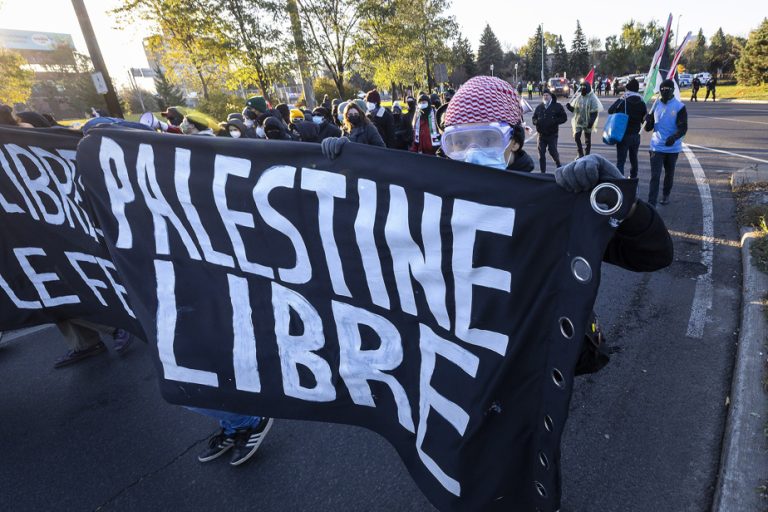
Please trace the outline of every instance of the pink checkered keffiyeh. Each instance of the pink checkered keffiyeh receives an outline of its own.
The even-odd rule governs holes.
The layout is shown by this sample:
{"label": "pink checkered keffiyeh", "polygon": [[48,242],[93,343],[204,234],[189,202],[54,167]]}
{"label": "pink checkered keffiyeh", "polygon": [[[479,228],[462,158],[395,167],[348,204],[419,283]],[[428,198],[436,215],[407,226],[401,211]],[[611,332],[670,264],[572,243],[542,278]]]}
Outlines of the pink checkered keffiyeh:
{"label": "pink checkered keffiyeh", "polygon": [[515,125],[521,122],[523,115],[519,99],[515,90],[509,83],[496,77],[484,76],[477,76],[467,81],[452,98],[448,106],[445,118],[445,126],[473,123],[507,122],[511,125]]}

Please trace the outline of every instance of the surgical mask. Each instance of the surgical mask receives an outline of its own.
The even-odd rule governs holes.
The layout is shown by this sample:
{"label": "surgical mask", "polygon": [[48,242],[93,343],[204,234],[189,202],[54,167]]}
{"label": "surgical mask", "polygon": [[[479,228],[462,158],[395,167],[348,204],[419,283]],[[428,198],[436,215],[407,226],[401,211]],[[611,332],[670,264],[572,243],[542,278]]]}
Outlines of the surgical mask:
{"label": "surgical mask", "polygon": [[254,126],[254,121],[249,119],[247,119],[244,121],[244,125],[248,128],[250,128]]}
{"label": "surgical mask", "polygon": [[464,162],[504,170],[506,169],[507,165],[503,151],[475,148],[471,148],[465,152]]}
{"label": "surgical mask", "polygon": [[376,105],[375,103],[367,102],[366,104],[369,111],[373,111],[376,107]]}
{"label": "surgical mask", "polygon": [[259,125],[256,129],[256,135],[260,138],[265,138],[266,136],[264,129],[260,126]]}
{"label": "surgical mask", "polygon": [[312,119],[315,124],[321,124],[323,121],[324,120],[322,116],[313,116]]}
{"label": "surgical mask", "polygon": [[190,134],[194,133],[194,125],[193,125],[185,118],[181,123],[179,126],[183,134]]}
{"label": "surgical mask", "polygon": [[348,116],[347,118],[350,124],[354,126],[356,126],[360,125],[361,121],[360,115],[358,114],[359,115]]}
{"label": "surgical mask", "polygon": [[230,128],[229,133],[232,138],[240,138],[242,134],[241,133],[239,129],[231,129]]}
{"label": "surgical mask", "polygon": [[423,102],[421,103],[419,103],[419,107],[421,110],[425,110],[428,109],[429,105],[429,103]]}

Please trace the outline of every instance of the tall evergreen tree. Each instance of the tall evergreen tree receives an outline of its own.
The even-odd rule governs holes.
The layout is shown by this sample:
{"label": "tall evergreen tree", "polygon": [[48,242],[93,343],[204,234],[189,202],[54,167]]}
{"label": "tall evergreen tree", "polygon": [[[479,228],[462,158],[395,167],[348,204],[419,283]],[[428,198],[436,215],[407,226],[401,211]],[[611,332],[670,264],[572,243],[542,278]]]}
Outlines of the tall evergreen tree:
{"label": "tall evergreen tree", "polygon": [[569,57],[570,71],[572,76],[583,76],[587,74],[590,68],[589,55],[589,48],[587,39],[580,25],[580,21],[577,19],[577,26],[571,46],[571,53]]}
{"label": "tall evergreen tree", "polygon": [[706,39],[703,33],[703,29],[700,28],[696,37],[686,54],[687,54],[687,67],[689,72],[697,73],[706,68],[707,48]]}
{"label": "tall evergreen tree", "polygon": [[470,42],[467,38],[460,36],[454,45],[452,51],[454,59],[453,71],[450,75],[450,81],[455,84],[461,84],[477,74],[477,66]]}
{"label": "tall evergreen tree", "polygon": [[[549,76],[547,61],[547,46],[545,41],[542,45],[542,40],[544,36],[541,25],[539,25],[534,36],[529,41],[528,45],[529,50],[528,55],[528,72],[529,78],[536,82],[542,79],[542,61],[543,63],[543,79],[546,80]],[[543,51],[543,60],[542,58]]]}
{"label": "tall evergreen tree", "polygon": [[568,53],[563,41],[562,36],[558,35],[553,52],[554,53],[554,57],[552,65],[552,72],[561,76],[569,70],[568,61]]}
{"label": "tall evergreen tree", "polygon": [[750,33],[747,42],[742,51],[740,57],[736,63],[736,72],[737,78],[740,84],[749,85],[761,85],[768,84],[768,18],[764,18],[759,27]]}
{"label": "tall evergreen tree", "polygon": [[728,44],[724,33],[721,27],[720,27],[711,39],[708,54],[709,71],[714,74],[725,68],[728,57]]}
{"label": "tall evergreen tree", "polygon": [[156,96],[159,108],[164,110],[171,106],[175,106],[184,105],[184,100],[183,93],[174,85],[170,82],[160,66],[155,68],[155,71],[154,83],[157,94]]}
{"label": "tall evergreen tree", "polygon": [[495,68],[500,68],[504,60],[504,53],[498,39],[488,24],[486,26],[481,36],[478,50],[477,63],[478,73],[484,75],[491,75],[490,65],[493,64]]}

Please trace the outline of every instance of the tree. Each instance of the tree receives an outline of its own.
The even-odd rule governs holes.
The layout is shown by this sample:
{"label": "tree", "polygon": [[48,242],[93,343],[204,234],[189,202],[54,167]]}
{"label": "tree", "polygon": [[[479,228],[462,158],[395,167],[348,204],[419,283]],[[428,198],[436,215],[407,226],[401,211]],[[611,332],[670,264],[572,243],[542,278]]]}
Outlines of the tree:
{"label": "tree", "polygon": [[22,56],[17,53],[0,48],[0,76],[2,76],[2,80],[0,80],[0,103],[4,103],[12,106],[18,103],[24,103],[30,98],[33,83],[34,73],[30,70],[24,68],[27,62]]}
{"label": "tree", "polygon": [[359,2],[352,0],[299,0],[298,4],[305,26],[310,27],[307,36],[310,49],[322,65],[330,74],[336,85],[340,97],[345,98],[345,81],[349,73],[350,63],[354,61],[356,54],[354,42],[360,17],[358,9]]}
{"label": "tree", "polygon": [[554,55],[552,63],[552,73],[562,76],[569,70],[568,61],[568,53],[563,41],[562,36],[558,35],[553,50]]}
{"label": "tree", "polygon": [[480,74],[491,74],[490,66],[493,65],[497,68],[501,67],[504,59],[504,53],[497,37],[492,30],[489,24],[486,24],[480,39],[477,57],[477,67]]}
{"label": "tree", "polygon": [[724,74],[729,74],[733,72],[735,68],[735,63],[739,56],[743,44],[740,39],[730,35],[726,36],[720,27],[711,39],[708,53],[709,71],[714,74],[720,72]]}
{"label": "tree", "polygon": [[571,76],[582,76],[588,73],[590,66],[590,62],[589,49],[586,37],[582,30],[579,19],[577,22],[577,26],[571,46],[570,63]]}
{"label": "tree", "polygon": [[223,86],[227,76],[229,62],[234,50],[226,34],[227,22],[222,16],[219,4],[212,0],[121,0],[122,5],[111,12],[117,17],[120,26],[126,26],[137,19],[150,23],[159,35],[148,38],[149,49],[156,54],[171,80],[175,83],[199,82],[203,97],[209,99],[210,89],[215,86]]}
{"label": "tree", "polygon": [[768,18],[764,18],[762,22],[758,28],[750,32],[748,39],[741,52],[740,57],[736,63],[736,75],[739,83],[746,85],[759,85],[768,84]]}
{"label": "tree", "polygon": [[455,84],[460,84],[464,82],[478,74],[477,70],[477,66],[470,42],[467,38],[460,36],[454,45],[452,51],[454,57],[453,70],[450,76],[450,81]]}
{"label": "tree", "polygon": [[122,106],[125,113],[131,113],[135,114],[140,113],[155,111],[159,109],[157,99],[148,90],[129,87],[125,87],[118,93],[122,101]]}
{"label": "tree", "polygon": [[698,72],[706,67],[706,60],[707,48],[706,39],[701,28],[700,28],[697,35],[692,44],[688,46],[685,53],[687,66],[688,70],[695,73]]}
{"label": "tree", "polygon": [[287,23],[286,10],[283,2],[272,0],[217,0],[216,4],[220,7],[222,17],[227,23],[222,27],[227,39],[235,43],[240,54],[235,57],[239,67],[232,78],[239,83],[257,85],[263,96],[271,101],[275,83],[285,75],[285,67],[273,65],[277,62],[288,62],[295,60],[288,55],[291,45],[281,26]]}
{"label": "tree", "polygon": [[154,83],[157,94],[156,95],[159,110],[164,110],[171,106],[175,106],[184,105],[184,100],[183,93],[174,85],[168,81],[167,77],[160,66],[156,66],[155,71]]}

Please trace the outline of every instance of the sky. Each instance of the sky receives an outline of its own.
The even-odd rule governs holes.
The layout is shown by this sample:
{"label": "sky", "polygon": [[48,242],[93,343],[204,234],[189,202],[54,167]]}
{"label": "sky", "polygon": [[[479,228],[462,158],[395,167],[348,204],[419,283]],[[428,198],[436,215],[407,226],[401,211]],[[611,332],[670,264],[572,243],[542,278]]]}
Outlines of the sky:
{"label": "sky", "polygon": [[[468,37],[475,51],[485,24],[489,24],[506,49],[523,46],[542,22],[546,31],[562,35],[565,43],[569,47],[578,18],[587,37],[605,37],[619,32],[622,24],[632,18],[644,23],[654,19],[661,23],[670,12],[672,2],[668,0],[645,0],[633,3],[602,3],[567,2],[560,3],[510,2],[506,0],[453,0],[449,13],[456,17],[464,36]],[[106,12],[120,4],[120,0],[84,0],[111,77],[119,84],[126,84],[128,67],[146,67],[147,63],[142,46],[142,40],[149,30],[148,26],[130,26],[118,31],[115,21]],[[768,3],[763,0],[741,0],[736,9],[723,9],[723,0],[696,0],[674,8],[675,19],[672,26],[674,31],[680,14],[680,33],[695,32],[701,27],[708,39],[720,26],[727,33],[746,37],[768,14]],[[0,0],[0,28],[65,33],[71,34],[79,51],[88,53],[70,0]]]}

